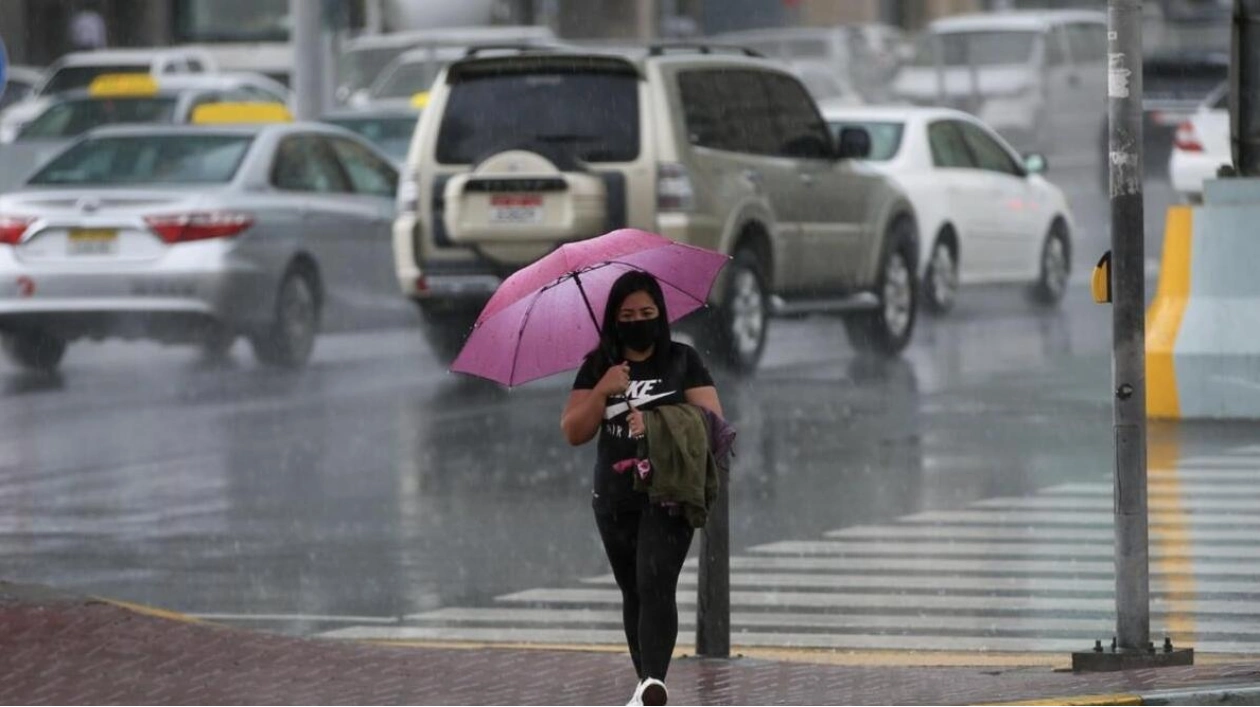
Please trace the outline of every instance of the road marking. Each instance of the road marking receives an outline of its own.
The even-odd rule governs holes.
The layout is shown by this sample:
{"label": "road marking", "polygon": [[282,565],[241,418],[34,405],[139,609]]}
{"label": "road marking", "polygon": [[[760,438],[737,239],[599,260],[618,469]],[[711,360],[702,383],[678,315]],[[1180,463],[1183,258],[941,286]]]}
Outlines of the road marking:
{"label": "road marking", "polygon": [[[964,508],[919,512],[888,523],[835,528],[817,539],[785,539],[752,547],[731,558],[732,645],[743,650],[877,652],[893,663],[923,651],[973,651],[1031,656],[1062,655],[1110,638],[1115,624],[1112,484],[1101,480],[1061,483],[1024,496],[978,500]],[[1152,450],[1149,476],[1152,639],[1171,635],[1177,644],[1193,645],[1199,654],[1260,654],[1260,515],[1253,512],[1260,495],[1260,446],[1228,454],[1202,455],[1178,462],[1175,449]],[[622,651],[621,594],[606,571],[568,586],[530,588],[498,596],[486,606],[451,606],[390,619],[359,622],[319,635],[399,644],[568,646]],[[689,560],[679,581],[680,624],[688,634],[695,630],[698,579],[695,560]]]}
{"label": "road marking", "polygon": [[399,623],[399,617],[309,614],[295,613],[222,613],[196,612],[187,615],[196,618],[211,621],[255,622],[301,622],[324,623],[353,623],[384,624]]}

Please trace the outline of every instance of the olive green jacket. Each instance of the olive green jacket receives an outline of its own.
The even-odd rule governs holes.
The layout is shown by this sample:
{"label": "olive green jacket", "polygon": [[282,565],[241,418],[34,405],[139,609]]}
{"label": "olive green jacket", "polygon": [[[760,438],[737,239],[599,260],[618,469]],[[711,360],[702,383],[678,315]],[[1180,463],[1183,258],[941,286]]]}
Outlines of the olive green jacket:
{"label": "olive green jacket", "polygon": [[645,432],[638,457],[650,460],[652,471],[646,480],[635,474],[635,489],[646,491],[652,503],[675,503],[680,505],[690,525],[694,528],[703,527],[707,521],[708,509],[717,496],[719,478],[715,461],[710,449],[709,428],[701,410],[691,404],[663,405],[643,413]]}

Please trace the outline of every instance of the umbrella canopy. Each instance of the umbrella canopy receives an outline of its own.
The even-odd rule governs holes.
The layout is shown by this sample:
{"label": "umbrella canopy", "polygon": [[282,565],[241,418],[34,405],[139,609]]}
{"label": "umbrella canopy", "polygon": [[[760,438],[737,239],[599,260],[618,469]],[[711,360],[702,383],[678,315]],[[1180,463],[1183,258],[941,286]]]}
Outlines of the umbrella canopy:
{"label": "umbrella canopy", "polygon": [[507,278],[487,303],[462,350],[452,365],[452,371],[470,374],[513,386],[578,367],[587,353],[598,345],[600,322],[612,284],[623,273],[636,270],[651,273],[660,283],[671,320],[676,320],[704,306],[717,275],[729,257],[713,251],[676,242],[662,236],[634,229],[622,229],[588,240],[566,244]]}

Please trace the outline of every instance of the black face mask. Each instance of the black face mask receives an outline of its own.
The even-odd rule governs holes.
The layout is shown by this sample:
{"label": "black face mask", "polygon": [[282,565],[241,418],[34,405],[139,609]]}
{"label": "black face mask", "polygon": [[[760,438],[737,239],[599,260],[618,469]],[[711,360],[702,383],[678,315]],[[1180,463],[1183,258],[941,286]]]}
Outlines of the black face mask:
{"label": "black face mask", "polygon": [[616,325],[619,338],[626,347],[637,352],[645,352],[653,346],[657,339],[659,328],[659,317],[657,318],[633,321],[618,321]]}

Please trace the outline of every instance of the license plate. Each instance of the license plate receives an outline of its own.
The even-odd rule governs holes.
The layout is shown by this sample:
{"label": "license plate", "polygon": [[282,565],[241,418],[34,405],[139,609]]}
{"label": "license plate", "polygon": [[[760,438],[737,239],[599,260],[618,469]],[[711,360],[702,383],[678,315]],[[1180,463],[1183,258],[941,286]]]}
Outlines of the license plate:
{"label": "license plate", "polygon": [[116,229],[71,229],[68,234],[68,254],[73,255],[112,255],[117,253],[118,247],[118,233]]}
{"label": "license plate", "polygon": [[490,222],[497,224],[536,224],[543,222],[543,199],[541,195],[529,195],[497,194],[490,197]]}

